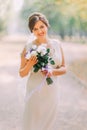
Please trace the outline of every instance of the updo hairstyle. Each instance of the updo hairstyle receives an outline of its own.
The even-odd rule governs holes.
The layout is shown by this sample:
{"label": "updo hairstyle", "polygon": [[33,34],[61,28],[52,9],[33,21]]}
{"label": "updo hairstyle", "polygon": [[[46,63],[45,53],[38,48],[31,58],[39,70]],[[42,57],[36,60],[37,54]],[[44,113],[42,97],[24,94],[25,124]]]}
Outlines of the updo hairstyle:
{"label": "updo hairstyle", "polygon": [[41,21],[48,27],[49,27],[49,23],[45,16],[46,15],[44,15],[40,13],[36,12],[34,13],[29,17],[28,22],[28,26],[31,32],[33,31],[31,30],[33,30],[36,23],[37,22],[40,20]]}

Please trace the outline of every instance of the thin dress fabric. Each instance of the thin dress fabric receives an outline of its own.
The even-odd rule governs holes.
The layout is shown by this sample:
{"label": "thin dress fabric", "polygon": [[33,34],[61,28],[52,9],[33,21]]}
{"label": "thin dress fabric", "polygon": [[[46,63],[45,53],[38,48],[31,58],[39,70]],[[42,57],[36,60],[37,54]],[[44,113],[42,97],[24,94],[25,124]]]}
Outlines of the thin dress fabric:
{"label": "thin dress fabric", "polygon": [[[51,85],[47,85],[46,81],[44,81],[43,85],[42,83],[45,78],[45,77],[40,71],[36,73],[35,73],[31,71],[29,74],[28,81],[27,79],[26,94],[26,99],[24,111],[23,120],[23,130],[58,130],[57,125],[58,121],[57,123],[58,103],[58,76],[52,76],[53,83]],[[55,65],[52,65],[53,68],[56,68],[57,66],[61,66],[62,61],[61,50],[59,41],[53,39],[49,41],[52,47],[51,52],[51,56],[54,60],[55,61]],[[30,48],[32,46],[33,42],[26,44],[26,50]],[[39,89],[36,88],[42,84],[41,88]],[[34,90],[37,89],[36,91]]]}

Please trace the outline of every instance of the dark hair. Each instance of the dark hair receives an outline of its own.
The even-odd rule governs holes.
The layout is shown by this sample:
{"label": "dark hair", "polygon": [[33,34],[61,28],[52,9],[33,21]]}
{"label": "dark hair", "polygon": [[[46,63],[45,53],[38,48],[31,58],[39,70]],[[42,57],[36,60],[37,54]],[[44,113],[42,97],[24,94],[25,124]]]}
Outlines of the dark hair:
{"label": "dark hair", "polygon": [[36,12],[32,14],[29,18],[28,22],[28,26],[31,32],[32,32],[33,29],[37,21],[38,23],[39,19],[41,21],[48,27],[49,27],[49,23],[45,16],[46,15],[44,15],[40,13]]}

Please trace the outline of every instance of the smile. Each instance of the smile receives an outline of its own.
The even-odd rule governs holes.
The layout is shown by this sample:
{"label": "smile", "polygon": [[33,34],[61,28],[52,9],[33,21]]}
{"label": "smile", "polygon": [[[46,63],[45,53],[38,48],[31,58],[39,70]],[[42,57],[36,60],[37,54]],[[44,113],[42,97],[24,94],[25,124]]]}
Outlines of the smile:
{"label": "smile", "polygon": [[37,35],[42,36],[45,35],[43,34],[45,33],[41,33]]}

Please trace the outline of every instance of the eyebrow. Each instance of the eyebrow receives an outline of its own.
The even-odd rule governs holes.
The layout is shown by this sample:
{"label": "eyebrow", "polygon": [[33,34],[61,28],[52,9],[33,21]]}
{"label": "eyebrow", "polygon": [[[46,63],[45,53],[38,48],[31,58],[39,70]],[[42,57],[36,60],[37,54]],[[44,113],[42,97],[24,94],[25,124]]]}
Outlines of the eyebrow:
{"label": "eyebrow", "polygon": [[[43,25],[41,25],[40,28],[45,26]],[[34,30],[39,28],[34,27]]]}

